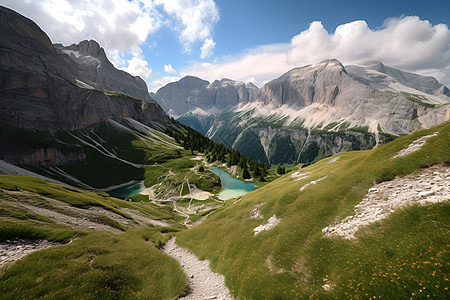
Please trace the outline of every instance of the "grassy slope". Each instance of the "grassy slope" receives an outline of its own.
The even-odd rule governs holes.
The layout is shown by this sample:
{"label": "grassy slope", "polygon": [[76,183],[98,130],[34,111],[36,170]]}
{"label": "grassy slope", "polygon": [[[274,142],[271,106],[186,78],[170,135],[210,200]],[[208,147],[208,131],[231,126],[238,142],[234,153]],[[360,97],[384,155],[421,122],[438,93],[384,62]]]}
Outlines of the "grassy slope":
{"label": "grassy slope", "polygon": [[[450,228],[448,223],[450,211],[450,205],[446,203],[423,207],[414,206],[397,212],[389,218],[358,232],[358,238],[354,241],[322,237],[321,229],[353,213],[353,208],[362,198],[375,181],[390,180],[396,176],[409,174],[423,166],[450,161],[450,122],[433,128],[414,133],[372,150],[339,154],[339,160],[328,165],[329,158],[301,170],[312,173],[309,178],[296,182],[288,175],[246,195],[237,203],[230,202],[223,208],[218,210],[205,222],[189,230],[178,234],[177,242],[184,247],[189,248],[201,258],[209,258],[215,270],[225,274],[227,283],[235,296],[254,299],[307,298],[367,298],[375,296],[385,298],[404,298],[413,296],[443,298],[448,294]],[[405,157],[390,160],[398,151],[406,147],[414,140],[437,130],[440,135],[430,139],[420,150]],[[265,222],[274,214],[283,219],[278,226],[255,237],[252,229]],[[256,205],[263,203],[259,210],[264,214],[264,219],[249,219],[249,213]],[[299,188],[312,180],[318,179],[326,175],[327,178],[301,192]],[[327,292],[321,287],[326,282],[334,288]]]}
{"label": "grassy slope", "polygon": [[11,199],[11,195],[6,196],[6,191],[27,191],[26,197],[31,197],[48,209],[52,209],[42,196],[64,202],[80,208],[88,208],[92,206],[99,206],[133,220],[123,209],[127,208],[137,210],[149,218],[162,220],[179,227],[177,216],[171,211],[147,202],[139,203],[128,202],[110,197],[105,193],[94,193],[49,183],[35,177],[23,177],[0,175],[0,242],[16,237],[32,239],[45,239],[66,243],[75,238],[72,243],[36,252],[11,265],[0,267],[0,298],[14,299],[54,298],[80,298],[86,299],[103,298],[126,298],[133,297],[157,299],[174,298],[185,290],[187,279],[177,262],[156,249],[165,243],[169,236],[180,229],[172,228],[152,227],[128,230],[120,234],[106,233],[90,233],[61,226],[51,220],[13,204],[11,201],[20,201],[20,195],[15,199]]}
{"label": "grassy slope", "polygon": [[68,244],[36,252],[13,264],[2,277],[0,284],[0,294],[7,299],[32,299],[41,298],[71,299],[75,298],[90,299],[127,299],[131,298],[156,299],[168,299],[173,298],[182,293],[187,284],[187,279],[178,263],[152,246],[168,239],[156,228],[143,228],[119,234],[93,233]]}
{"label": "grassy slope", "polygon": [[[170,211],[164,210],[152,203],[146,203],[143,205],[139,203],[128,202],[111,197],[106,193],[100,193],[85,191],[61,185],[49,183],[41,179],[35,177],[4,175],[0,175],[0,189],[10,190],[14,191],[22,190],[31,192],[36,194],[36,198],[43,196],[67,203],[73,206],[81,208],[87,208],[91,206],[98,206],[114,212],[128,219],[132,219],[132,217],[120,208],[127,208],[137,210],[150,218],[157,220],[163,220],[173,224],[177,223],[176,216]],[[0,217],[3,215],[0,210]],[[0,192],[0,200],[2,194]],[[8,213],[5,210],[4,214]]]}

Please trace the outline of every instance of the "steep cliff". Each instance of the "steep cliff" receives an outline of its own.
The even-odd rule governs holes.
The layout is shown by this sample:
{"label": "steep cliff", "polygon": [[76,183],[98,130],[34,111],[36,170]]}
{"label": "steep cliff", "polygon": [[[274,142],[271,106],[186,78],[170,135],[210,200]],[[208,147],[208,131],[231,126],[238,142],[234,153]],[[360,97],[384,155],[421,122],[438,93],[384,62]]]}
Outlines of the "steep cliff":
{"label": "steep cliff", "polygon": [[[159,105],[149,97],[144,80],[116,69],[108,60],[103,49],[94,41],[84,41],[79,44],[67,47],[57,46],[57,51],[48,37],[34,22],[7,8],[0,7],[0,26],[2,30],[0,39],[0,159],[23,167],[30,168],[39,173],[46,167],[57,168],[64,165],[72,165],[82,161],[94,159],[91,152],[86,149],[94,147],[101,149],[120,132],[126,132],[138,140],[140,132],[136,128],[154,129],[162,130],[172,124]],[[87,143],[73,138],[68,141],[63,138],[72,135],[93,133],[98,132],[105,123],[112,122],[122,129],[118,132],[103,133],[103,139],[96,140],[90,147]],[[106,152],[98,156],[98,160],[115,160],[117,164],[124,164],[116,154],[122,150],[120,146],[113,149],[111,155]],[[141,173],[138,167],[125,163],[132,171],[120,180],[128,180]],[[122,146],[131,147],[130,137]],[[129,126],[129,122],[137,122],[139,126]]]}
{"label": "steep cliff", "polygon": [[176,116],[191,112],[218,114],[234,109],[241,104],[245,104],[252,100],[258,89],[256,86],[251,83],[247,84],[228,79],[217,80],[211,83],[196,77],[190,76],[186,76],[178,81],[170,83],[158,90],[154,97],[156,100],[168,114]]}

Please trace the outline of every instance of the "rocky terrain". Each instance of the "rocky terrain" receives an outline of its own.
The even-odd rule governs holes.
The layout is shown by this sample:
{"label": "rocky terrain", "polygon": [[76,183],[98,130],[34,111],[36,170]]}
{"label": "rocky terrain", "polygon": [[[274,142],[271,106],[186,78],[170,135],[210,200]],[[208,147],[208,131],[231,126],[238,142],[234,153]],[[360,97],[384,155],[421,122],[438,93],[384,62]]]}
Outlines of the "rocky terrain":
{"label": "rocky terrain", "polygon": [[236,108],[253,100],[254,96],[258,90],[256,86],[250,83],[239,82],[228,79],[217,80],[211,83],[196,77],[191,76],[187,76],[176,82],[170,83],[157,91],[157,93],[152,95],[165,111],[172,116],[179,116],[189,112],[193,112],[203,114],[219,114]]}
{"label": "rocky terrain", "polygon": [[[59,45],[53,45],[47,35],[32,21],[5,7],[0,7],[0,24],[2,31],[0,44],[0,160],[55,180],[82,187],[89,187],[92,182],[79,183],[81,175],[63,168],[94,160],[107,165],[111,165],[111,159],[128,167],[136,168],[118,157],[117,153],[129,150],[121,149],[122,145],[115,145],[114,150],[105,152],[106,144],[119,135],[129,135],[139,138],[140,130],[146,132],[153,128],[162,131],[168,126],[172,126],[170,120],[158,104],[150,98],[145,82],[140,78],[116,69],[109,61],[104,50],[94,41],[85,41],[66,47]],[[81,131],[86,135],[94,133],[102,139],[84,141],[76,136]],[[110,185],[124,183],[136,178],[113,180]],[[110,127],[106,132],[102,130],[106,124],[113,124],[114,130]],[[46,167],[54,169],[49,172]],[[69,181],[63,178],[74,178]]]}
{"label": "rocky terrain", "polygon": [[16,238],[9,240],[5,240],[4,242],[0,242],[0,268],[5,265],[13,262],[20,259],[25,256],[33,252],[51,247],[58,245],[58,243],[52,242],[45,240],[31,240]]}
{"label": "rocky terrain", "polygon": [[[203,133],[215,141],[236,149],[248,156],[272,166],[285,163],[292,164],[311,161],[341,152],[352,150],[369,149],[386,142],[397,136],[407,134],[422,128],[427,128],[450,119],[450,91],[434,78],[406,72],[386,66],[382,62],[374,61],[345,66],[335,59],[329,59],[316,64],[295,68],[266,84],[258,90],[246,101],[235,101],[236,96],[229,96],[228,101],[233,110],[205,110],[197,101],[204,98],[205,89],[202,93],[186,78],[161,88],[156,95],[164,94],[164,100],[156,99],[164,102],[163,108],[170,114],[177,116],[179,121],[190,126]],[[183,107],[188,112],[180,116],[171,109],[179,106],[174,93],[182,82],[184,94],[189,94],[189,105]]]}
{"label": "rocky terrain", "polygon": [[361,202],[354,207],[354,214],[347,217],[337,224],[331,225],[322,229],[323,234],[328,237],[336,236],[347,239],[355,239],[355,233],[361,228],[384,219],[397,210],[411,205],[418,204],[423,206],[443,202],[449,200],[450,190],[450,169],[444,165],[438,165],[422,170],[416,174],[412,174],[404,177],[400,177],[390,181],[374,185],[368,192]]}

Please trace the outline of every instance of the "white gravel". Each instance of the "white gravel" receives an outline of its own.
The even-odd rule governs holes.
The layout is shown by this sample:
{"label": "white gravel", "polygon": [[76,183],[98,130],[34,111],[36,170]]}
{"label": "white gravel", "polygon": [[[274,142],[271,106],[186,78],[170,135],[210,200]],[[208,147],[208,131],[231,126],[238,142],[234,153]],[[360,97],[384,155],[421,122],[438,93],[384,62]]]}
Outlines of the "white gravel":
{"label": "white gravel", "polygon": [[39,250],[44,249],[58,245],[58,243],[50,242],[46,240],[33,240],[14,238],[0,243],[0,267],[8,263],[14,262],[31,253]]}
{"label": "white gravel", "polygon": [[274,215],[273,216],[269,218],[267,223],[262,225],[260,225],[253,229],[254,233],[255,236],[261,232],[264,231],[272,229],[274,227],[280,223],[281,219],[276,217],[278,216]]}
{"label": "white gravel", "polygon": [[368,192],[361,202],[354,207],[355,214],[347,217],[337,224],[327,226],[322,231],[325,236],[338,236],[347,239],[355,239],[354,235],[360,228],[381,220],[388,217],[392,212],[403,207],[415,204],[424,205],[442,202],[450,200],[450,169],[442,165],[436,165],[426,169],[422,169],[419,174],[413,174],[403,177],[398,177],[393,180],[374,185]]}
{"label": "white gravel", "polygon": [[422,137],[412,142],[407,148],[403,149],[400,151],[394,156],[392,157],[395,158],[405,156],[421,149],[421,148],[427,141],[430,138],[438,135],[439,132],[435,132],[435,133],[428,135]]}
{"label": "white gravel", "polygon": [[188,295],[179,299],[193,300],[202,299],[217,299],[222,300],[229,299],[233,299],[228,289],[225,284],[224,276],[210,270],[209,265],[211,263],[207,260],[200,260],[193,254],[189,251],[176,245],[174,237],[168,241],[162,251],[179,261],[189,279],[189,291]]}

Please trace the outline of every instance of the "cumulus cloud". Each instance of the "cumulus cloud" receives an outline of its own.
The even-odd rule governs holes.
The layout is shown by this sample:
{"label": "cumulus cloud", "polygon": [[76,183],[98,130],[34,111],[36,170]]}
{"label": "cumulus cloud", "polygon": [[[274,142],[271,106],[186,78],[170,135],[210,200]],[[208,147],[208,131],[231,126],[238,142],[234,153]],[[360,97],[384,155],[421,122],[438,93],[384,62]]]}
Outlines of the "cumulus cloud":
{"label": "cumulus cloud", "polygon": [[268,80],[273,79],[292,68],[309,64],[313,64],[329,58],[335,58],[346,64],[350,64],[370,60],[378,60],[390,66],[425,75],[432,75],[446,85],[450,85],[450,32],[447,25],[443,24],[432,25],[428,20],[420,20],[417,16],[387,19],[381,29],[370,29],[366,22],[361,20],[343,24],[337,27],[334,32],[329,33],[319,21],[312,22],[308,29],[293,37],[289,43],[263,46],[252,49],[236,56],[220,58],[216,63],[207,64],[196,62],[181,71],[185,73],[194,75],[210,80],[226,77],[244,81],[249,78],[255,79],[255,83],[260,86]]}
{"label": "cumulus cloud", "polygon": [[327,58],[334,57],[346,63],[352,63],[370,59],[380,60],[388,65],[415,70],[440,67],[444,64],[450,64],[450,35],[447,25],[442,24],[432,25],[429,21],[421,20],[414,15],[402,18],[393,18],[386,21],[383,28],[379,30],[371,30],[365,21],[356,21],[338,26],[334,33],[329,34],[320,22],[313,22],[308,29],[302,32],[291,39],[291,49],[288,53],[287,59],[290,64],[308,63],[315,62]]}
{"label": "cumulus cloud", "polygon": [[212,38],[214,27],[219,19],[219,11],[217,6],[213,0],[173,0],[169,1],[165,0],[156,0],[155,3],[163,6],[165,11],[176,19],[171,24],[173,29],[181,33],[179,38],[184,47],[186,52],[190,52],[193,44],[198,41],[203,42],[202,55],[204,54],[203,47],[209,47],[204,51],[211,51],[214,47]]}
{"label": "cumulus cloud", "polygon": [[177,73],[173,68],[171,64],[168,64],[164,65],[164,70],[166,73],[175,74]]}
{"label": "cumulus cloud", "polygon": [[204,42],[201,48],[201,53],[200,58],[204,59],[205,58],[211,55],[212,55],[214,48],[216,44],[215,43],[212,38],[207,38]]}
{"label": "cumulus cloud", "polygon": [[154,7],[154,5],[141,1],[115,0],[82,0],[78,1],[62,0],[21,1],[11,0],[5,0],[3,4],[17,10],[26,16],[32,18],[50,37],[52,41],[65,44],[71,44],[86,39],[94,39],[107,49],[116,50],[125,50],[133,46],[138,46],[145,42],[149,34],[156,32],[162,25],[162,16]]}
{"label": "cumulus cloud", "polygon": [[170,26],[179,36],[179,41],[188,53],[196,42],[202,43],[201,53],[202,59],[212,53],[215,44],[212,38],[214,27],[219,19],[219,12],[214,0],[81,0],[77,1],[69,0],[31,0],[27,1],[3,0],[2,5],[9,7],[34,20],[49,36],[53,42],[68,45],[87,39],[95,39],[106,51],[108,56],[115,66],[147,79],[151,73],[142,51],[135,50],[139,47],[146,47],[156,45],[150,41],[145,46],[150,36],[156,33],[164,26]]}
{"label": "cumulus cloud", "polygon": [[127,67],[120,68],[123,70],[131,74],[137,76],[135,75],[139,76],[144,79],[148,79],[150,76],[152,72],[152,70],[148,67],[148,63],[145,59],[142,49],[139,47],[135,46],[135,47],[130,48],[131,54],[132,52],[131,59],[127,60]]}

